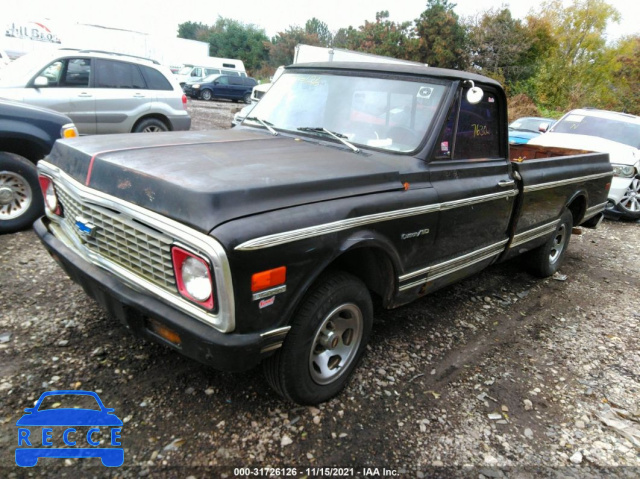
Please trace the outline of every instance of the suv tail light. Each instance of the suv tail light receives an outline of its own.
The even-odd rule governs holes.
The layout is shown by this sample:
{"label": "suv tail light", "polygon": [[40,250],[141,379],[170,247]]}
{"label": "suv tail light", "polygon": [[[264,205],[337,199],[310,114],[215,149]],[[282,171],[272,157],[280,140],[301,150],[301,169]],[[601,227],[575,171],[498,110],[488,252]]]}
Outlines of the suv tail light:
{"label": "suv tail light", "polygon": [[187,109],[187,99],[186,94],[183,94],[182,97],[182,101],[183,107],[186,111]]}
{"label": "suv tail light", "polygon": [[214,308],[213,284],[211,270],[209,263],[201,257],[175,245],[171,251],[175,276],[178,290],[182,296],[206,309],[211,310]]}
{"label": "suv tail light", "polygon": [[51,178],[45,175],[39,175],[39,181],[42,192],[44,197],[45,205],[51,213],[60,216],[62,211],[61,206],[57,198],[57,194],[55,190],[55,187]]}

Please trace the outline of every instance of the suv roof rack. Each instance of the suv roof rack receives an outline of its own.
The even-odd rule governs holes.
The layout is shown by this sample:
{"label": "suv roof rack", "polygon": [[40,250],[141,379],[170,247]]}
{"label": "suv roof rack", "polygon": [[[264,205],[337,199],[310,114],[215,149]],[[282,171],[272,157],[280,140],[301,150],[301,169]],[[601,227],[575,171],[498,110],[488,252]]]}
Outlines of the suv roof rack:
{"label": "suv roof rack", "polygon": [[161,64],[156,60],[146,57],[116,52],[102,50],[86,49],[63,47],[58,50],[63,50],[76,51],[79,53],[95,53],[112,55],[119,56],[134,58],[151,62],[157,65]]}

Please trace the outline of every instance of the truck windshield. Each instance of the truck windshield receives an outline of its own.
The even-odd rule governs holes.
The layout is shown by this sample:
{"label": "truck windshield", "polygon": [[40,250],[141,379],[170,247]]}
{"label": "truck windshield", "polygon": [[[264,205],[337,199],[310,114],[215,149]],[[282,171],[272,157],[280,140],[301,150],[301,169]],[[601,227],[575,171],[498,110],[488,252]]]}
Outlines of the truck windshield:
{"label": "truck windshield", "polygon": [[[313,136],[320,136],[331,141],[337,141],[322,131],[340,132],[342,138],[353,144],[398,152],[413,152],[419,147],[437,111],[447,87],[433,80],[422,79],[418,81],[325,74],[291,72],[284,74],[271,88],[268,93],[254,108],[251,115],[271,124],[275,129]],[[257,123],[247,118],[246,123]]]}
{"label": "truck windshield", "polygon": [[574,114],[569,114],[562,119],[550,130],[557,133],[564,133],[593,136],[620,143],[631,146],[635,148],[640,148],[640,124],[631,122],[593,116]]}

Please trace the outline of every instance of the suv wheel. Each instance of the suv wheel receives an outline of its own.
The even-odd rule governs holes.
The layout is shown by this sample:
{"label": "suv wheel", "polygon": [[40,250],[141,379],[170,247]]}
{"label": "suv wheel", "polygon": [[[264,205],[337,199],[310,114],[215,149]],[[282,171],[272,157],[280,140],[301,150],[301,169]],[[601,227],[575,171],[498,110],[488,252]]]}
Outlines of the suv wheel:
{"label": "suv wheel", "polygon": [[640,176],[636,176],[632,181],[620,202],[615,208],[626,218],[635,220],[640,219]]}
{"label": "suv wheel", "polygon": [[0,233],[14,232],[31,226],[36,219],[44,213],[44,201],[40,189],[36,167],[27,159],[15,154],[0,151]]}
{"label": "suv wheel", "polygon": [[168,131],[167,125],[162,121],[158,119],[154,118],[148,118],[143,120],[136,125],[133,130],[133,133],[142,133],[163,132]]}

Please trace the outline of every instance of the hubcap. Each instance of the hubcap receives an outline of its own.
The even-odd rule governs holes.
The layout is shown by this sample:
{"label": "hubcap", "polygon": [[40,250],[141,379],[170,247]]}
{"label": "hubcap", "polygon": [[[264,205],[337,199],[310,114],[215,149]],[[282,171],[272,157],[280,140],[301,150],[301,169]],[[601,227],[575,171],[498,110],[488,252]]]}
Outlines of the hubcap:
{"label": "hubcap", "polygon": [[549,258],[549,262],[552,264],[556,262],[560,256],[564,248],[566,242],[567,234],[567,229],[565,224],[562,224],[556,233],[550,253]]}
{"label": "hubcap", "polygon": [[619,203],[622,208],[627,211],[635,213],[640,212],[640,178],[635,177]]}
{"label": "hubcap", "polygon": [[317,384],[324,385],[331,383],[344,374],[354,359],[359,348],[363,332],[363,316],[361,310],[354,304],[344,304],[335,309],[327,315],[316,332],[309,358],[309,370],[312,378]]}
{"label": "hubcap", "polygon": [[164,131],[164,130],[157,126],[149,126],[145,128],[141,131],[144,133],[160,132]]}
{"label": "hubcap", "polygon": [[0,220],[10,220],[18,217],[25,213],[30,206],[33,200],[33,194],[31,188],[25,178],[16,173],[5,171],[0,172]]}

